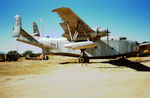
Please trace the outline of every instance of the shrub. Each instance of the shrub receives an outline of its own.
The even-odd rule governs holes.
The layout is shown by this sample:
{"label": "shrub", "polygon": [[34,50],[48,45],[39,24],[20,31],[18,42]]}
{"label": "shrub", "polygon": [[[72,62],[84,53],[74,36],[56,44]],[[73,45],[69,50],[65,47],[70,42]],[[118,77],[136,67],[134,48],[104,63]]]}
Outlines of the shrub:
{"label": "shrub", "polygon": [[16,61],[20,58],[20,54],[16,51],[9,51],[6,56],[8,61]]}

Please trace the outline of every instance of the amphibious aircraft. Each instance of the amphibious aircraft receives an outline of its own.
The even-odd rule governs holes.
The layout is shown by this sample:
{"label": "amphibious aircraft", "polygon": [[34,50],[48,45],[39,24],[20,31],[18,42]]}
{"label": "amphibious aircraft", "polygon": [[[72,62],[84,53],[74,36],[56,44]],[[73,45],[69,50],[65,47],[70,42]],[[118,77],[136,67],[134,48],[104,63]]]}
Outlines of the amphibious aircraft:
{"label": "amphibious aircraft", "polygon": [[64,34],[61,35],[65,38],[48,38],[40,37],[40,34],[36,23],[34,21],[33,24],[33,34],[30,34],[26,32],[26,31],[22,29],[21,17],[19,15],[15,15],[16,21],[13,32],[13,37],[17,37],[17,41],[19,41],[36,46],[40,47],[43,51],[44,54],[50,54],[63,55],[75,57],[79,57],[79,62],[83,63],[88,62],[89,62],[89,59],[111,58],[112,58],[137,55],[136,54],[140,51],[140,46],[138,42],[136,41],[127,40],[127,38],[125,37],[113,37],[109,36],[110,31],[108,29],[104,30],[102,30],[99,28],[96,29],[98,30],[94,30],[87,25],[84,21],[80,19],[80,17],[75,14],[70,8],[66,8],[62,7],[63,8],[59,8],[52,10],[52,12],[56,12],[61,18],[64,21],[60,24],[64,31]]}

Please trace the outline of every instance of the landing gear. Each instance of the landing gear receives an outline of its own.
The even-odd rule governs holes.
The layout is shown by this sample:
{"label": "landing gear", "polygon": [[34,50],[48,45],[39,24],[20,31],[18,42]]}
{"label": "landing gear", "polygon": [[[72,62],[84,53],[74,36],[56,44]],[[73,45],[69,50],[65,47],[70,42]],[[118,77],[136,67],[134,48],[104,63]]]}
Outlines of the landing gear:
{"label": "landing gear", "polygon": [[42,60],[49,60],[49,57],[48,56],[44,56],[44,59]]}
{"label": "landing gear", "polygon": [[80,62],[78,63],[89,63],[89,58],[85,57],[84,59],[84,57],[80,57],[78,61]]}
{"label": "landing gear", "polygon": [[79,57],[79,61],[78,59],[79,63],[89,63],[89,59],[86,55],[85,53],[85,49],[81,49],[81,57]]}

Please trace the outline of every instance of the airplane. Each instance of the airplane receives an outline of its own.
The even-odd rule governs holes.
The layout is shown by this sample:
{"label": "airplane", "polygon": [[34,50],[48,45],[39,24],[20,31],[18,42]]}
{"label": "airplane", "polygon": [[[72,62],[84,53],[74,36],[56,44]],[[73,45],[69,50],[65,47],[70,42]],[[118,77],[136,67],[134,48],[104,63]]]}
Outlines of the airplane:
{"label": "airplane", "polygon": [[64,34],[61,35],[65,38],[49,38],[41,37],[38,28],[37,24],[33,21],[33,33],[31,34],[27,33],[22,27],[21,18],[19,15],[15,15],[16,21],[13,31],[13,37],[14,37],[18,38],[15,40],[19,41],[36,46],[41,48],[43,53],[46,54],[64,55],[65,56],[78,57],[79,64],[80,63],[85,63],[89,62],[89,59],[93,59],[110,58],[125,57],[129,57],[134,55],[138,55],[139,51],[143,51],[146,49],[141,48],[139,43],[136,41],[127,40],[127,38],[125,37],[115,37],[109,36],[110,31],[108,29],[104,30],[102,30],[99,28],[96,29],[98,30],[94,30],[87,25],[84,21],[80,19],[80,17],[75,14],[70,8],[62,7],[63,8],[59,8],[52,10],[52,12],[56,12],[60,17],[63,21],[60,24],[64,31]]}
{"label": "airplane", "polygon": [[143,56],[150,55],[150,42],[142,42],[144,43],[140,43],[140,50],[138,54],[138,55]]}

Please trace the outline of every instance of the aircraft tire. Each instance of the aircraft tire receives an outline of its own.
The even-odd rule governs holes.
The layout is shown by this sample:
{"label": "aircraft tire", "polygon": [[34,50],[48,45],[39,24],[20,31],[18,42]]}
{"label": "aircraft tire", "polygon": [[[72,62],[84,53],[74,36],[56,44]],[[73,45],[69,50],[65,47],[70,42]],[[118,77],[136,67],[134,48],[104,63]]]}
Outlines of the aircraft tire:
{"label": "aircraft tire", "polygon": [[80,57],[79,59],[79,63],[89,63],[89,59],[87,58]]}
{"label": "aircraft tire", "polygon": [[49,60],[49,57],[47,56],[45,56],[45,60]]}
{"label": "aircraft tire", "polygon": [[79,59],[79,63],[84,63],[85,62],[85,58],[81,57]]}

